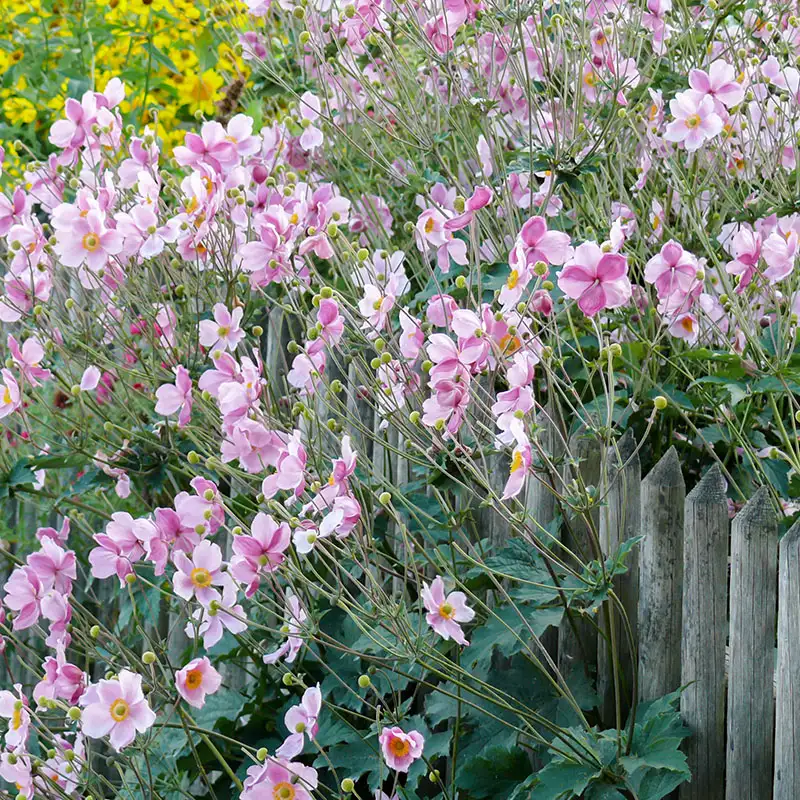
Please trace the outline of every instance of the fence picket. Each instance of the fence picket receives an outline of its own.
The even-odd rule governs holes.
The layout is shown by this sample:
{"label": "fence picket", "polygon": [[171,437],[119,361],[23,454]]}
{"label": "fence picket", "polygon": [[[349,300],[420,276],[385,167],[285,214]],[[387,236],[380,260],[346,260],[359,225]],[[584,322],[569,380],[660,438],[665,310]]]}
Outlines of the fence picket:
{"label": "fence picket", "polygon": [[724,481],[719,468],[715,464],[687,496],[685,506],[682,660],[681,684],[686,686],[681,698],[681,709],[684,721],[693,734],[683,745],[692,775],[692,781],[680,787],[680,800],[722,800],[724,795],[725,745],[725,655],[728,624],[727,569],[728,557],[729,523]]}
{"label": "fence picket", "polygon": [[[605,558],[614,554],[622,543],[638,535],[641,528],[640,499],[641,487],[641,466],[632,429],[627,432],[609,451],[608,464],[608,491],[600,519],[600,542]],[[624,724],[632,699],[634,646],[633,650],[618,608],[607,602],[604,607],[600,630],[607,634],[608,621],[612,624],[618,662],[621,666],[620,699],[620,725]],[[601,710],[604,723],[610,727],[616,725],[616,691],[613,680],[612,652],[609,641],[602,634],[598,639],[598,693],[601,699]],[[614,579],[615,591],[626,613],[635,643],[638,626],[639,576],[639,549],[635,548],[628,554],[627,563],[628,571]]]}
{"label": "fence picket", "polygon": [[730,661],[728,687],[727,763],[726,800],[763,800],[772,796],[774,733],[773,674],[777,595],[777,522],[768,490],[762,486],[733,521],[731,541],[730,626]]}
{"label": "fence picket", "polygon": [[800,795],[800,522],[796,522],[781,541],[779,552],[778,625],[778,647],[776,701],[775,779],[773,800],[796,800]]}
{"label": "fence picket", "polygon": [[639,657],[638,661],[639,695],[640,700],[653,700],[677,689],[680,685],[681,601],[683,573],[683,536],[685,485],[676,451],[673,446],[661,459],[641,483],[641,529],[643,537],[639,557]]}

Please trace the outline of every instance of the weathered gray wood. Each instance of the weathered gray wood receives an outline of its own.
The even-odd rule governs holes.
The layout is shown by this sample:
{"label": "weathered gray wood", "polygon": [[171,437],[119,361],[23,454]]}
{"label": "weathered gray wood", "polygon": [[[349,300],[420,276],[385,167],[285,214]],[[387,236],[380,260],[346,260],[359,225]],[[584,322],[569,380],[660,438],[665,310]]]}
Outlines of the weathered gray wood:
{"label": "weathered gray wood", "polygon": [[641,531],[643,538],[640,548],[639,569],[639,609],[638,622],[639,644],[638,677],[639,699],[651,700],[676,690],[680,684],[681,603],[683,572],[683,533],[685,486],[676,451],[671,447],[642,482],[641,497]]}
{"label": "weathered gray wood", "polygon": [[777,594],[777,523],[768,490],[762,486],[733,521],[731,540],[730,625],[730,663],[728,684],[727,767],[726,800],[768,800],[772,795],[774,736],[773,676]]}
{"label": "weathered gray wood", "polygon": [[[566,677],[578,663],[583,663],[589,672],[595,666],[597,654],[596,631],[589,621],[573,616],[570,620],[565,617],[559,628],[558,653],[559,672]],[[565,478],[567,482],[574,480],[584,487],[598,487],[601,473],[601,448],[597,438],[581,429],[570,437],[568,445],[568,455],[573,463],[565,466]],[[599,528],[599,508],[595,507],[588,516],[591,520],[573,514],[563,534],[563,545],[580,560],[572,565],[577,570],[582,569],[582,565],[599,556],[597,549],[599,542],[593,541],[592,526],[596,532]]]}
{"label": "weathered gray wood", "polygon": [[778,621],[777,636],[778,646],[776,702],[775,779],[773,800],[796,800],[800,795],[800,522],[794,524],[781,541],[779,555]]}
{"label": "weathered gray wood", "polygon": [[[600,517],[600,542],[604,557],[613,555],[621,544],[641,534],[640,494],[641,490],[641,465],[632,428],[608,451],[608,489]],[[601,712],[606,728],[624,724],[633,699],[632,691],[636,657],[636,646],[632,647],[625,629],[623,617],[618,608],[608,601],[604,606],[601,627],[606,636],[612,636],[620,669],[615,686],[611,641],[603,636],[598,636],[598,693],[601,699]],[[615,592],[625,611],[635,644],[638,629],[639,571],[639,551],[637,546],[629,552],[626,562],[628,571],[614,579]],[[619,719],[617,719],[617,692],[619,696]]]}
{"label": "weathered gray wood", "polygon": [[353,449],[357,452],[362,464],[370,460],[372,448],[372,431],[374,419],[373,409],[364,394],[366,390],[359,379],[358,368],[352,360],[348,367],[346,394],[347,420],[347,432],[350,436]]}
{"label": "weathered gray wood", "polygon": [[681,697],[681,711],[685,722],[693,734],[683,744],[693,779],[680,787],[680,800],[722,800],[724,795],[725,743],[725,665],[728,618],[727,577],[729,522],[724,480],[716,464],[706,474],[685,500],[682,663],[681,684],[687,686]]}

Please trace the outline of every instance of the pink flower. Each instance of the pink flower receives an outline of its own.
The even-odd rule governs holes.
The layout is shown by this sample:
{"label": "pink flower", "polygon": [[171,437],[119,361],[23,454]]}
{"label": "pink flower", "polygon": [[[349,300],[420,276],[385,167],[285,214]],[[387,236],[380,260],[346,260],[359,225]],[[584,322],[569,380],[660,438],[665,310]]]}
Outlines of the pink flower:
{"label": "pink flower", "polygon": [[200,320],[199,327],[199,340],[201,345],[212,351],[220,349],[227,349],[233,351],[241,340],[246,336],[240,325],[244,310],[240,307],[234,308],[233,312],[229,312],[225,305],[221,303],[216,303],[213,308],[214,320]]}
{"label": "pink flower", "polygon": [[737,81],[734,67],[721,59],[717,59],[710,66],[708,72],[698,69],[692,69],[689,74],[689,84],[692,89],[701,94],[711,97],[723,106],[730,108],[740,104],[744,97],[744,87]]}
{"label": "pink flower", "polygon": [[91,209],[84,215],[74,207],[74,211],[64,212],[65,221],[63,227],[56,228],[56,244],[54,249],[63,264],[70,267],[78,267],[84,265],[93,272],[97,272],[107,266],[109,259],[123,250],[123,237],[117,230],[107,228],[103,213],[96,209]]}
{"label": "pink flower", "polygon": [[232,546],[234,554],[230,563],[230,573],[237,581],[246,584],[245,596],[250,597],[257,591],[261,574],[273,572],[286,560],[284,554],[290,543],[291,531],[286,521],[278,524],[271,515],[259,511],[251,525],[251,535],[239,535],[234,537]]}
{"label": "pink flower", "polygon": [[41,550],[28,556],[27,563],[34,570],[44,586],[48,589],[53,589],[62,594],[70,594],[72,589],[72,581],[77,579],[76,558],[74,552],[64,550],[50,538],[43,538],[41,542]]}
{"label": "pink flower", "polygon": [[247,770],[248,777],[244,782],[243,790],[239,800],[312,800],[312,791],[317,788],[318,782],[316,770],[303,764],[280,759],[269,758],[264,764],[254,765]]}
{"label": "pink flower", "polygon": [[37,622],[41,614],[41,600],[45,590],[35,570],[27,565],[14,569],[4,587],[5,596],[3,601],[6,607],[15,612],[12,628],[15,630],[21,630],[32,626]]}
{"label": "pink flower", "polygon": [[198,635],[202,637],[204,647],[208,650],[215,646],[221,639],[225,630],[235,634],[243,633],[247,628],[246,615],[242,606],[236,603],[237,592],[234,584],[228,575],[224,575],[222,598],[220,607],[215,609],[197,608],[192,614],[192,618],[186,625],[184,630],[188,638],[193,639]]}
{"label": "pink flower", "polygon": [[80,389],[83,391],[92,391],[97,388],[101,378],[102,373],[98,367],[90,364],[84,371],[80,383]]}
{"label": "pink flower", "polygon": [[388,767],[399,772],[408,772],[411,764],[422,756],[424,745],[424,738],[417,730],[406,733],[398,726],[383,728],[379,736],[379,741],[381,746],[384,759]]}
{"label": "pink flower", "polygon": [[7,342],[14,364],[20,371],[21,375],[35,387],[40,385],[40,381],[50,380],[51,374],[50,370],[41,367],[40,363],[45,353],[44,348],[36,336],[32,336],[25,340],[21,348],[13,336],[9,334]]}
{"label": "pink flower", "polygon": [[173,587],[176,594],[187,601],[195,597],[203,606],[208,606],[211,601],[220,599],[219,591],[211,587],[223,585],[222,560],[222,551],[217,544],[204,540],[197,545],[190,559],[184,552],[177,552],[172,556],[177,570],[173,578]]}
{"label": "pink flower", "polygon": [[704,142],[717,136],[723,130],[723,119],[716,113],[714,100],[710,95],[700,93],[690,89],[680,93],[670,101],[670,110],[675,119],[667,125],[664,135],[665,140],[677,143],[683,142],[687,150],[691,152],[700,148]]}
{"label": "pink flower", "polygon": [[592,316],[605,309],[615,308],[626,304],[631,297],[632,289],[627,274],[627,259],[618,253],[604,253],[596,242],[586,242],[577,247],[573,257],[558,274],[558,287],[569,297],[576,300],[580,309],[588,316]]}
{"label": "pink flower", "polygon": [[232,166],[237,163],[239,159],[236,144],[230,140],[224,127],[218,121],[207,121],[202,125],[200,134],[192,133],[186,133],[184,145],[174,147],[174,158],[183,166],[197,166],[204,163],[210,166],[217,172],[222,172],[223,168]]}
{"label": "pink flower", "polygon": [[40,704],[42,699],[62,699],[71,704],[77,703],[84,691],[86,680],[86,675],[80,668],[66,661],[63,646],[58,646],[57,651],[57,658],[48,657],[44,663],[45,678],[36,685],[31,696]]}
{"label": "pink flower", "polygon": [[81,716],[81,728],[83,733],[90,738],[100,738],[110,734],[110,743],[115,750],[120,751],[134,740],[136,733],[144,733],[154,724],[156,717],[145,698],[141,688],[142,680],[141,676],[123,669],[117,678],[112,680],[102,680],[88,688],[81,699],[81,705],[85,706]]}
{"label": "pink flower", "polygon": [[267,476],[262,483],[262,491],[266,499],[271,498],[280,491],[292,491],[295,497],[299,497],[305,489],[305,471],[307,456],[299,431],[295,431],[278,457],[275,464],[276,472]]}
{"label": "pink flower", "polygon": [[262,659],[265,664],[274,664],[282,658],[288,663],[292,663],[296,658],[303,644],[303,640],[300,635],[307,619],[307,615],[296,595],[288,595],[286,602],[284,621],[284,627],[287,633],[287,640],[273,653],[263,655]]}
{"label": "pink flower", "polygon": [[400,310],[399,318],[401,329],[399,347],[400,351],[404,358],[413,363],[417,358],[425,340],[424,334],[419,320],[411,315],[407,309],[404,308]]}
{"label": "pink flower", "polygon": [[799,245],[799,240],[797,231],[790,229],[784,233],[778,229],[769,235],[763,243],[761,253],[767,267],[764,271],[764,276],[772,283],[782,280],[790,275],[794,268]]}
{"label": "pink flower", "polygon": [[0,691],[0,716],[10,721],[5,737],[6,747],[13,748],[26,745],[30,727],[30,716],[27,706],[27,699],[22,693],[22,684],[15,684],[16,695],[10,691]]}
{"label": "pink flower", "polygon": [[194,659],[175,674],[176,688],[183,699],[195,708],[200,708],[204,706],[207,694],[213,694],[220,688],[222,681],[221,675],[212,665],[207,657]]}
{"label": "pink flower", "polygon": [[699,333],[699,326],[697,318],[694,314],[686,312],[677,316],[669,323],[669,331],[672,336],[683,339],[689,344],[693,344],[697,341]]}
{"label": "pink flower", "polygon": [[187,370],[182,365],[177,365],[175,369],[176,377],[175,384],[164,384],[156,390],[157,402],[155,408],[155,412],[164,416],[170,416],[179,411],[178,426],[182,428],[190,421],[193,402],[192,393],[192,380]]}
{"label": "pink flower", "polygon": [[513,451],[509,477],[505,485],[501,499],[505,500],[517,496],[524,486],[524,482],[532,463],[532,449],[527,437],[522,430],[522,423],[518,420],[512,420],[510,428],[516,439],[517,443]]}
{"label": "pink flower", "polygon": [[306,91],[301,97],[299,107],[304,131],[300,138],[300,143],[304,150],[312,150],[320,146],[323,142],[324,138],[322,133],[314,124],[320,116],[321,106],[319,98],[310,92]]}
{"label": "pink flower", "polygon": [[431,584],[424,583],[421,596],[427,612],[426,619],[436,633],[446,640],[452,640],[462,645],[468,645],[459,623],[469,622],[474,618],[475,612],[466,605],[466,597],[463,592],[458,591],[445,594],[443,578],[437,576]]}
{"label": "pink flower", "polygon": [[17,381],[12,372],[7,369],[1,369],[0,374],[2,377],[2,382],[0,382],[0,418],[6,417],[15,411],[21,404],[21,395]]}
{"label": "pink flower", "polygon": [[320,302],[317,314],[317,321],[320,337],[328,344],[332,346],[336,345],[342,337],[344,330],[344,321],[340,315],[338,303],[334,300],[329,298],[323,298]]}
{"label": "pink flower", "polygon": [[319,684],[305,690],[300,704],[291,707],[284,716],[284,723],[291,734],[276,752],[276,756],[283,758],[292,758],[302,752],[305,733],[311,741],[316,737],[318,730],[317,720],[321,711],[322,701],[322,696]]}
{"label": "pink flower", "polygon": [[666,297],[676,292],[686,295],[697,282],[698,263],[696,258],[682,247],[678,242],[671,240],[661,247],[660,253],[652,257],[647,263],[644,274],[645,281],[654,284],[660,298]]}

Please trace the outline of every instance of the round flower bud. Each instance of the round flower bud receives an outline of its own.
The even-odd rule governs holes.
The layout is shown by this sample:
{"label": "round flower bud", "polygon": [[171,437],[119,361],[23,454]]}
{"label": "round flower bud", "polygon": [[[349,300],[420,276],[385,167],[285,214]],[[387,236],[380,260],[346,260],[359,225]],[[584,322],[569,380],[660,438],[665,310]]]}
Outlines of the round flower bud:
{"label": "round flower bud", "polygon": [[387,505],[391,503],[392,497],[391,493],[387,492],[383,492],[378,496],[379,502],[383,505]]}
{"label": "round flower bud", "polygon": [[341,783],[341,788],[344,793],[348,794],[353,792],[355,787],[354,781],[350,778],[345,778]]}
{"label": "round flower bud", "polygon": [[199,454],[195,451],[190,451],[187,455],[187,459],[189,463],[195,465],[199,463],[201,459]]}
{"label": "round flower bud", "polygon": [[618,343],[614,343],[610,345],[609,350],[613,358],[614,357],[618,357],[622,355],[622,346]]}
{"label": "round flower bud", "polygon": [[320,294],[323,299],[330,299],[333,295],[333,291],[331,287],[325,286],[320,289]]}
{"label": "round flower bud", "polygon": [[155,653],[151,651],[145,651],[142,656],[142,660],[143,664],[150,666],[156,662],[157,658]]}
{"label": "round flower bud", "polygon": [[392,358],[391,354],[388,352],[383,352],[380,357],[380,362],[384,364],[387,364],[391,362]]}
{"label": "round flower bud", "polygon": [[81,389],[79,385],[76,384],[71,387],[70,391],[72,395],[77,397],[81,393]]}
{"label": "round flower bud", "polygon": [[657,410],[662,410],[666,408],[668,404],[667,398],[659,394],[654,400],[654,405]]}
{"label": "round flower bud", "polygon": [[136,575],[133,573],[129,573],[126,577],[126,582],[130,585],[132,585],[136,580]]}
{"label": "round flower bud", "polygon": [[416,425],[419,423],[421,416],[419,411],[415,410],[409,414],[409,420],[412,424]]}
{"label": "round flower bud", "polygon": [[369,676],[365,674],[361,674],[358,679],[358,686],[362,689],[367,689],[371,684],[371,680]]}
{"label": "round flower bud", "polygon": [[265,761],[268,756],[268,752],[267,748],[262,747],[257,751],[256,756],[257,760],[261,761]]}
{"label": "round flower bud", "polygon": [[258,325],[254,325],[251,331],[254,336],[258,337],[262,336],[264,331],[262,326]]}
{"label": "round flower bud", "polygon": [[456,279],[455,283],[457,288],[462,289],[466,288],[467,282],[465,276],[459,275]]}
{"label": "round flower bud", "polygon": [[75,303],[73,298],[68,298],[65,302],[65,307],[67,310],[71,310],[74,306]]}
{"label": "round flower bud", "polygon": [[69,708],[68,712],[68,716],[70,720],[74,721],[78,721],[81,717],[81,709],[75,706]]}
{"label": "round flower bud", "polygon": [[371,368],[374,369],[378,369],[381,363],[379,357],[374,357],[376,358],[371,359],[370,364]]}
{"label": "round flower bud", "polygon": [[555,286],[552,281],[547,280],[542,283],[542,288],[547,291],[552,291],[555,287]]}
{"label": "round flower bud", "polygon": [[293,685],[294,679],[293,675],[289,671],[282,676],[282,683],[288,687]]}
{"label": "round flower bud", "polygon": [[91,638],[96,639],[99,635],[100,631],[100,627],[97,625],[93,625],[90,629],[89,633],[90,633]]}
{"label": "round flower bud", "polygon": [[305,30],[300,33],[299,38],[300,43],[304,45],[308,43],[310,39],[310,35],[309,31]]}
{"label": "round flower bud", "polygon": [[360,248],[357,252],[357,258],[361,263],[367,260],[369,256],[369,251],[365,248]]}

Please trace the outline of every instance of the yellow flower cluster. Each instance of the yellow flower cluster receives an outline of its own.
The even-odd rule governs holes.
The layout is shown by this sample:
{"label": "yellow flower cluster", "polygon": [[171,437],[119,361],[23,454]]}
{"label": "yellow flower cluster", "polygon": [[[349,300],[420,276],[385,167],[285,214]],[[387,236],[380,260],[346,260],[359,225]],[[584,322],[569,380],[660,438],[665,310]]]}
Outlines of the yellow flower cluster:
{"label": "yellow flower cluster", "polygon": [[39,157],[47,151],[47,134],[52,122],[62,114],[66,96],[78,96],[88,89],[101,90],[110,78],[118,75],[125,83],[129,92],[121,109],[127,123],[152,124],[157,121],[158,132],[167,153],[184,138],[183,128],[199,113],[211,116],[233,82],[247,77],[248,69],[235,50],[237,27],[243,27],[244,6],[236,0],[18,0],[12,3],[0,2],[0,144],[6,151],[5,172],[14,178],[27,155],[12,144],[19,139]]}

